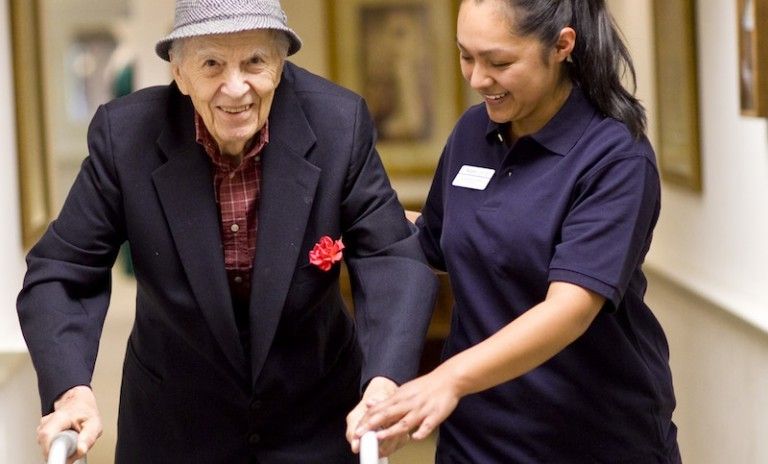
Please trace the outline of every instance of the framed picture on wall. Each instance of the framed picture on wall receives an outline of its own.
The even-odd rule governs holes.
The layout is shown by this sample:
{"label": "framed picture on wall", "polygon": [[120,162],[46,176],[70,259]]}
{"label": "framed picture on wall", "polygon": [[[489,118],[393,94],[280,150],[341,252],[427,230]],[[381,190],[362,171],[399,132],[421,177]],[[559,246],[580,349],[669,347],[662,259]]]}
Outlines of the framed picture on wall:
{"label": "framed picture on wall", "polygon": [[22,237],[23,247],[28,248],[39,238],[51,218],[51,208],[49,176],[49,164],[44,119],[43,90],[39,50],[40,42],[37,0],[9,0],[10,11],[14,81],[18,167]]}
{"label": "framed picture on wall", "polygon": [[658,130],[657,147],[662,178],[667,182],[696,191],[702,191],[701,172],[697,62],[695,14],[695,0],[654,0],[653,5],[657,85]]}
{"label": "framed picture on wall", "polygon": [[330,72],[334,81],[362,95],[366,100],[375,122],[379,138],[377,146],[387,170],[393,175],[431,174],[434,170],[443,146],[463,106],[463,97],[455,38],[455,18],[458,2],[451,0],[326,0],[329,18]]}
{"label": "framed picture on wall", "polygon": [[749,116],[768,117],[768,60],[765,54],[768,49],[768,0],[737,0],[737,24],[739,51],[738,58],[740,107],[742,115]]}

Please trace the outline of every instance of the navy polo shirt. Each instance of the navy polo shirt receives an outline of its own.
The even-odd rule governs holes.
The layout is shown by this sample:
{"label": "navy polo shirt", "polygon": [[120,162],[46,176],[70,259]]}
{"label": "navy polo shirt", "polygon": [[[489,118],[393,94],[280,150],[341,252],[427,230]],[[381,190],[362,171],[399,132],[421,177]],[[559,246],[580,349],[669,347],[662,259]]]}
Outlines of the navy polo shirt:
{"label": "navy polo shirt", "polygon": [[[464,397],[440,430],[437,463],[650,463],[679,461],[675,427],[670,420],[675,403],[668,361],[668,346],[661,327],[643,300],[647,282],[641,269],[659,212],[660,185],[653,150],[646,138],[635,139],[622,123],[599,114],[576,85],[565,104],[543,129],[510,145],[503,138],[507,128],[490,121],[483,105],[472,107],[462,116],[446,144],[419,224],[421,243],[432,265],[449,272],[455,299],[451,330],[444,349],[446,358],[482,341],[545,298],[550,281],[570,282],[606,297],[606,305],[583,336],[546,363],[527,374],[489,390]],[[467,165],[495,170],[485,190],[452,186],[460,169]]]}

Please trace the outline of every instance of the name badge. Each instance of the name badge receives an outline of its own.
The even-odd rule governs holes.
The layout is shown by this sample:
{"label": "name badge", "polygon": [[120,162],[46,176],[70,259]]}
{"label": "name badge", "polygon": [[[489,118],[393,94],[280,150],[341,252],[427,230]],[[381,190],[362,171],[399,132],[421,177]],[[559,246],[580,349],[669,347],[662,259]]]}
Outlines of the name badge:
{"label": "name badge", "polygon": [[463,165],[451,184],[454,186],[484,191],[494,174],[495,170],[487,168],[473,166],[467,165]]}

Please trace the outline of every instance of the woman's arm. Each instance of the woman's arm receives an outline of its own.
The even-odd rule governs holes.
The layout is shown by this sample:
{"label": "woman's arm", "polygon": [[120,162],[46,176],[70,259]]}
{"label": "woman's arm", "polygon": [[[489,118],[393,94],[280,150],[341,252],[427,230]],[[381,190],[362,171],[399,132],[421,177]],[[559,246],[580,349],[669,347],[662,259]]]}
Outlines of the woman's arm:
{"label": "woman's arm", "polygon": [[545,299],[484,341],[450,358],[431,372],[401,386],[395,394],[385,401],[375,404],[368,410],[357,431],[359,436],[369,430],[383,429],[377,434],[381,440],[415,431],[413,439],[422,439],[428,436],[455,408],[460,398],[469,394],[479,392],[513,379],[537,367],[555,355],[583,334],[599,312],[605,300],[602,296],[573,284],[562,282],[552,282]]}

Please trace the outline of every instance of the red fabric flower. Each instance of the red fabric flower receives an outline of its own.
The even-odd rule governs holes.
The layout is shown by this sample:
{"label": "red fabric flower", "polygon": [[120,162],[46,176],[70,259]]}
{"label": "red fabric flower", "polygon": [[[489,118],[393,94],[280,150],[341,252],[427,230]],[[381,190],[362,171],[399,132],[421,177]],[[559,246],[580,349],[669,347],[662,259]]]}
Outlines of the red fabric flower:
{"label": "red fabric flower", "polygon": [[324,271],[329,271],[335,263],[340,261],[342,258],[342,250],[345,249],[341,239],[334,241],[330,236],[323,236],[309,253],[309,262]]}

